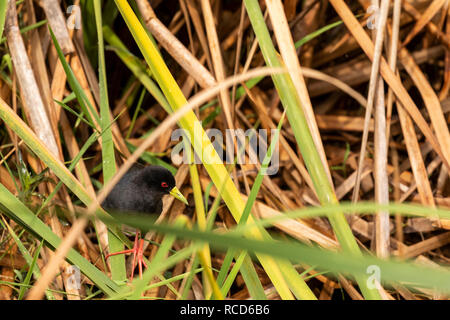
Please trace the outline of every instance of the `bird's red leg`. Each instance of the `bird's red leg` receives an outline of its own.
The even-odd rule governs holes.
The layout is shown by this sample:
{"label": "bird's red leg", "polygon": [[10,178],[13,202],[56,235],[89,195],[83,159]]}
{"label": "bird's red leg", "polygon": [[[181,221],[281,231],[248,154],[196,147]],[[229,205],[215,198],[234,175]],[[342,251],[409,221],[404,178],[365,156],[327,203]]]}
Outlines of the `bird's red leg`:
{"label": "bird's red leg", "polygon": [[138,263],[139,271],[140,278],[142,278],[142,266],[143,264],[145,268],[147,268],[147,264],[145,263],[143,254],[144,252],[144,248],[143,250],[144,244],[144,239],[140,239],[139,243],[139,247],[137,253],[137,259]]}
{"label": "bird's red leg", "polygon": [[135,239],[133,249],[133,260],[132,265],[131,276],[130,281],[132,281],[134,277],[134,271],[136,264],[136,258],[138,250],[138,243],[140,236],[140,231],[138,230],[136,230]]}
{"label": "bird's red leg", "polygon": [[140,239],[139,243],[138,256],[137,258],[138,262],[139,274],[141,280],[142,278],[142,274],[143,274],[142,270],[143,252],[143,239]]}
{"label": "bird's red leg", "polygon": [[[105,258],[106,260],[111,256],[113,256],[121,254],[133,253],[133,262],[132,267],[131,276],[130,280],[132,281],[134,276],[134,271],[136,264],[136,259],[137,259],[139,263],[139,255],[141,260],[142,261],[143,251],[143,240],[139,241],[140,235],[140,231],[137,230],[135,236],[134,245],[132,249],[128,249],[113,253],[108,254]],[[141,277],[142,275],[142,267],[141,265],[140,272]],[[144,264],[146,267],[145,263],[144,261]],[[142,241],[142,246],[141,244]]]}
{"label": "bird's red leg", "polygon": [[110,253],[107,255],[105,257],[106,261],[109,257],[121,254],[125,254],[134,252],[136,250],[132,249],[127,249],[125,250],[112,253]]}

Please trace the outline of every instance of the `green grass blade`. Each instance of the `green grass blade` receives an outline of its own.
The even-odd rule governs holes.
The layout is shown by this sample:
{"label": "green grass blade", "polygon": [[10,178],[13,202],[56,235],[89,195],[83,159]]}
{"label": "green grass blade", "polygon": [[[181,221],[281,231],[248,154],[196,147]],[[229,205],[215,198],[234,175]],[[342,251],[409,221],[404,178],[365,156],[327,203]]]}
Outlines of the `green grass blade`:
{"label": "green grass blade", "polygon": [[[153,284],[148,285],[145,289],[146,291],[151,289],[159,287],[170,284],[171,283],[177,281],[182,280],[188,276],[189,276],[190,272],[186,272],[181,274]],[[197,269],[193,269],[192,272],[194,275],[198,273],[203,271],[203,268],[195,268]]]}
{"label": "green grass blade", "polygon": [[[267,300],[266,294],[253,264],[253,262],[248,253],[246,253],[244,259],[240,268],[240,272],[246,284],[249,291],[251,297],[256,300]],[[238,255],[234,255],[237,262],[239,258]],[[278,259],[277,262],[278,264]]]}
{"label": "green grass blade", "polygon": [[125,139],[129,139],[134,128],[136,120],[141,110],[144,99],[146,92],[145,88],[141,90],[141,92],[137,105],[132,117],[131,122],[127,131],[127,133],[125,137]]}
{"label": "green grass blade", "polygon": [[[47,20],[43,20],[28,26],[26,26],[20,29],[20,33],[23,34],[27,32],[38,28],[46,24],[47,22]],[[7,40],[6,37],[1,38],[1,31],[0,34],[0,45],[6,43]],[[1,7],[1,3],[0,5]],[[0,10],[1,12],[1,8]],[[0,19],[1,21],[1,17]]]}
{"label": "green grass blade", "polygon": [[89,121],[85,119],[84,114],[85,113],[79,113],[74,110],[67,105],[66,103],[55,100],[54,100],[55,102],[70,113],[76,116],[77,118],[77,122],[80,121],[84,123],[90,127],[94,130],[96,130],[96,129]]}
{"label": "green grass blade", "polygon": [[[5,214],[39,238],[44,240],[49,247],[53,248],[57,248],[61,242],[61,240],[56,234],[52,232],[50,228],[39,219],[22,203],[1,184],[0,185],[0,204],[6,209]],[[67,255],[67,259],[76,266],[104,292],[107,294],[113,294],[119,290],[119,287],[104,274],[73,249],[70,249]]]}
{"label": "green grass blade", "polygon": [[[110,299],[122,299],[126,297],[131,297],[131,299],[138,299],[142,298],[141,295],[152,278],[156,276],[160,273],[172,267],[176,264],[192,255],[196,250],[197,252],[202,245],[191,245],[178,251],[167,258],[164,258],[166,254],[169,250],[175,238],[174,236],[170,235],[164,238],[164,247],[161,246],[159,250],[160,254],[159,256],[154,258],[148,268],[144,273],[142,279],[134,279],[132,283],[132,287],[123,287],[120,292],[111,296]],[[176,221],[176,225],[180,226],[187,223],[187,219],[183,216],[179,216]]]}
{"label": "green grass blade", "polygon": [[[114,150],[114,145],[111,128],[110,129],[111,118],[109,105],[105,64],[104,47],[102,21],[101,0],[94,0],[94,10],[97,30],[98,44],[99,85],[100,97],[100,124],[102,132],[102,164],[104,183],[108,183],[114,175],[116,171],[116,166]],[[114,281],[125,282],[126,278],[125,255],[115,255],[110,258],[111,276]],[[110,252],[116,252],[124,250],[123,243],[112,232],[108,232],[108,240]]]}
{"label": "green grass blade", "polygon": [[[169,269],[181,261],[186,259],[191,256],[193,252],[199,249],[199,246],[189,246],[179,251],[152,268],[153,269],[147,269],[144,274],[144,277],[151,278],[162,272],[167,269]],[[127,298],[134,294],[134,290],[128,288],[124,288],[117,294],[112,295],[110,298],[113,300],[117,300]],[[132,282],[137,284],[145,280],[140,279],[140,281],[136,279]],[[144,290],[146,290],[146,286],[149,282],[145,282],[144,286]]]}
{"label": "green grass blade", "polygon": [[239,258],[240,254],[234,249],[230,249],[226,254],[224,258],[222,263],[221,268],[217,277],[217,280],[218,284],[223,286],[226,278],[227,278],[228,271],[233,261],[233,258],[236,254]]}
{"label": "green grass blade", "polygon": [[[57,40],[54,35],[53,31],[49,28],[50,33],[58,55],[60,61],[67,77],[67,81],[75,94],[82,110],[87,118],[92,127],[96,127],[94,123],[100,123],[99,116],[90,103],[83,89],[79,83],[76,77],[71,68],[67,62],[65,58],[61,48]],[[91,114],[94,118],[92,120]]]}
{"label": "green grass blade", "polygon": [[[160,247],[157,252],[150,265],[149,264],[149,268],[154,268],[154,265],[157,265],[161,263],[166,257],[174,242],[176,238],[176,237],[172,235],[167,235],[163,240]],[[151,281],[142,281],[136,286],[132,295],[130,299],[136,300],[140,299],[145,289],[146,283],[148,283]]]}
{"label": "green grass blade", "polygon": [[8,1],[1,1],[0,4],[0,40],[2,37],[6,16],[8,5]]}
{"label": "green grass blade", "polygon": [[180,300],[186,300],[187,298],[193,282],[195,274],[194,270],[197,269],[197,268],[200,263],[199,259],[197,254],[195,254],[194,258],[192,261],[192,266],[185,283],[185,285],[182,292]]}
{"label": "green grass blade", "polygon": [[240,221],[239,220],[239,225],[242,225],[246,223],[257,196],[262,183],[263,179],[267,172],[267,170],[277,143],[278,143],[279,136],[284,120],[285,116],[285,112],[284,112],[278,124],[277,129],[272,138],[272,140],[268,150],[264,158],[260,169],[254,181],[251,191],[247,200],[245,208]]}
{"label": "green grass blade", "polygon": [[[202,229],[206,229],[207,227],[205,208],[203,203],[201,186],[197,168],[197,165],[193,161],[193,153],[191,152],[191,158],[192,163],[189,165],[189,169],[194,198],[195,207],[195,211],[197,219],[198,226]],[[212,294],[212,290],[216,289],[215,295],[218,300],[220,295],[221,296],[217,283],[215,279],[210,277],[211,273],[211,259],[209,247],[206,244],[198,253],[199,259],[202,266],[204,270],[202,273],[202,277],[204,285],[203,291],[205,297],[210,297]],[[187,145],[186,147],[191,148]]]}
{"label": "green grass blade", "polygon": [[[247,255],[245,251],[241,251],[236,260],[236,262],[223,283],[222,286],[221,290],[223,295],[226,296],[231,288],[232,285]],[[259,299],[255,297],[249,289],[249,293],[251,297],[255,299]],[[233,251],[233,249],[229,250],[228,250],[227,254]],[[267,296],[266,298],[265,294],[263,299],[267,299]]]}
{"label": "green grass blade", "polygon": [[297,49],[306,43],[317,37],[322,34],[342,24],[344,22],[341,20],[335,22],[325,26],[311,33],[294,43],[296,49]]}
{"label": "green grass blade", "polygon": [[36,266],[37,259],[44,243],[44,241],[41,241],[35,253],[31,264],[25,278],[23,284],[26,286],[21,287],[19,292],[18,299],[18,300],[22,300],[26,292],[26,287],[30,284],[31,278],[32,275]]}

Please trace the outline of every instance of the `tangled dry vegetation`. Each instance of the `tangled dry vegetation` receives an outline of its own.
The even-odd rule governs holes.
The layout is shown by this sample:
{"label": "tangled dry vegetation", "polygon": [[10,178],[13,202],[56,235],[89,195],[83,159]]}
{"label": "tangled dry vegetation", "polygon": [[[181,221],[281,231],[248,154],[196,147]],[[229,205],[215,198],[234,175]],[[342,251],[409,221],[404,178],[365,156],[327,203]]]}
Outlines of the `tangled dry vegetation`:
{"label": "tangled dry vegetation", "polygon": [[[124,244],[110,236],[104,223],[79,219],[106,181],[111,179],[116,169],[104,163],[107,158],[120,168],[153,133],[152,143],[138,154],[138,163],[165,165],[176,174],[177,185],[188,200],[189,205],[167,198],[159,221],[174,221],[181,216],[190,218],[186,224],[223,231],[234,227],[244,207],[223,195],[222,203],[214,176],[213,168],[174,163],[171,153],[177,142],[170,138],[178,124],[165,122],[176,108],[140,45],[125,14],[118,9],[123,1],[9,0],[0,48],[0,178],[2,199],[9,191],[18,201],[18,213],[25,204],[58,238],[46,238],[28,222],[14,214],[6,201],[0,199],[0,299],[40,298],[57,299],[99,299],[118,293],[102,276],[124,281],[125,262],[111,266],[103,257],[114,240],[116,249]],[[450,119],[450,2],[443,0],[371,1],[311,0],[259,1],[260,7],[273,43],[292,80],[291,86],[300,101],[298,111],[288,111],[279,136],[279,171],[258,181],[259,164],[227,166],[235,186],[245,202],[255,184],[260,188],[252,207],[252,216],[261,219],[278,217],[283,212],[327,204],[319,189],[324,184],[310,172],[320,166],[338,201],[370,201],[382,204],[410,202],[429,207],[450,207],[450,136],[448,126]],[[165,63],[187,99],[232,77],[269,64],[249,9],[256,1],[158,0],[128,1],[156,42]],[[294,295],[283,290],[283,281],[271,276],[274,266],[257,256],[232,254],[206,247],[152,274],[145,290],[146,299],[220,298],[217,284],[225,298],[242,299],[253,297],[281,298],[354,299],[368,298],[358,279],[300,260],[292,266],[302,275],[308,289],[290,288]],[[349,248],[383,258],[395,257],[444,271],[450,260],[450,220],[445,218],[392,215],[383,210],[372,210],[378,213],[346,216],[353,235]],[[272,71],[262,70],[269,76],[252,82],[245,79],[221,89],[194,111],[205,129],[276,129],[286,107]],[[276,239],[317,246],[333,251],[340,243],[338,223],[323,216],[278,220],[267,231]],[[383,282],[378,299],[446,299],[441,291]],[[166,257],[190,247],[187,241],[166,242],[165,234],[149,231],[145,255],[155,266],[162,262],[159,252],[167,246]],[[101,271],[96,279],[81,272],[81,286],[72,286],[75,260],[63,261],[71,245],[89,266]],[[295,112],[303,113],[319,161],[311,160],[301,145]],[[62,256],[54,255],[53,239],[70,239]],[[257,274],[261,284],[249,288],[247,274]],[[97,3],[101,4],[104,20],[99,20]]]}

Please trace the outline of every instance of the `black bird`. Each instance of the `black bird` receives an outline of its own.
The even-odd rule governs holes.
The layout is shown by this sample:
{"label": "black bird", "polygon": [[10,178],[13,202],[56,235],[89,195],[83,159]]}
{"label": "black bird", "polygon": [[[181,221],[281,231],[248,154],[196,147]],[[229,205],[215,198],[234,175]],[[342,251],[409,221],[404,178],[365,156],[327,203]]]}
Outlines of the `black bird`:
{"label": "black bird", "polygon": [[[188,204],[186,199],[176,187],[175,179],[171,172],[165,168],[160,166],[149,166],[139,169],[133,168],[124,175],[109,194],[101,205],[107,210],[134,213],[160,214],[162,210],[162,197],[168,193],[181,201]],[[108,254],[106,259],[111,256],[120,254],[133,253],[133,268],[131,278],[133,280],[134,270],[136,263],[136,259],[139,267],[139,273],[142,278],[142,265],[147,266],[143,259],[143,248],[144,240],[140,239],[140,230],[136,230],[136,234],[133,248],[131,249]]]}

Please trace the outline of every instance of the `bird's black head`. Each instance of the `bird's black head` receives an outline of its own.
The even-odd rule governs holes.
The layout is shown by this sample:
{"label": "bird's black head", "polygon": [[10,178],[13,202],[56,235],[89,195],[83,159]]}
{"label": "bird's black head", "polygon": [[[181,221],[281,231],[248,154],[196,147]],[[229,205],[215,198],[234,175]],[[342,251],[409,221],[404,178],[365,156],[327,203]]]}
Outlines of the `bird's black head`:
{"label": "bird's black head", "polygon": [[171,190],[175,187],[176,184],[175,179],[171,172],[165,168],[160,166],[148,166],[142,169],[142,173],[140,177],[147,187],[152,190],[159,193],[165,194],[169,194]]}

